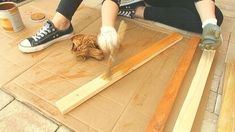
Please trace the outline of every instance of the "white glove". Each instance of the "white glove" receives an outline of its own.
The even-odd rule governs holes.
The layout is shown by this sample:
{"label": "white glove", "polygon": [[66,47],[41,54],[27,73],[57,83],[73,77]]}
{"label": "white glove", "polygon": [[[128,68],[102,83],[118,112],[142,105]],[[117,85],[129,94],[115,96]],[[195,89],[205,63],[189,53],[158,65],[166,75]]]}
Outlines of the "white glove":
{"label": "white glove", "polygon": [[101,26],[101,31],[99,35],[98,36],[98,44],[101,49],[105,52],[109,52],[119,48],[118,35],[114,27],[108,26],[103,26],[102,28]]}

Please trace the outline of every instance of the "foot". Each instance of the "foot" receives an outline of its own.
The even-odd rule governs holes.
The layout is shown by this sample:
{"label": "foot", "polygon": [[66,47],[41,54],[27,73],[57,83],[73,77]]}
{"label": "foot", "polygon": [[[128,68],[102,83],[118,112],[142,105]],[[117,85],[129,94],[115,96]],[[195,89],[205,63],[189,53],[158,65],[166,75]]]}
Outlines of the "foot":
{"label": "foot", "polygon": [[140,6],[145,6],[145,5],[144,1],[139,1],[141,2],[137,2],[129,5],[121,6],[120,5],[118,15],[121,16],[127,17],[130,18],[134,18],[136,12],[136,8]]}
{"label": "foot", "polygon": [[220,27],[216,25],[212,24],[207,24],[203,29],[202,37],[200,47],[201,49],[212,50],[217,49],[221,44],[221,34]]}
{"label": "foot", "polygon": [[51,21],[47,21],[45,25],[34,35],[22,41],[18,46],[20,51],[24,52],[25,53],[29,53],[39,51],[44,49],[56,42],[70,38],[73,34],[73,28],[71,24],[70,25],[67,29],[63,30],[60,30],[54,26],[54,25]]}

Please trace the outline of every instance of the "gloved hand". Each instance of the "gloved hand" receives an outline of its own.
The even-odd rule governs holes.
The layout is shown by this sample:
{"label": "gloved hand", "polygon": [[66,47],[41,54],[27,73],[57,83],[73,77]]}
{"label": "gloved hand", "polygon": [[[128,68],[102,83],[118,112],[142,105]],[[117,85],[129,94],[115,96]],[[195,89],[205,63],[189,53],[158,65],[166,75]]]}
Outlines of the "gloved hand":
{"label": "gloved hand", "polygon": [[214,50],[218,48],[221,44],[222,42],[220,34],[221,35],[220,27],[216,25],[211,24],[207,24],[203,29],[202,37],[201,42],[201,44],[199,45],[202,50],[206,49],[207,50]]}
{"label": "gloved hand", "polygon": [[101,26],[101,31],[99,35],[98,36],[98,44],[101,49],[105,52],[112,52],[114,50],[119,48],[118,35],[114,27],[108,26],[103,26],[102,28]]}

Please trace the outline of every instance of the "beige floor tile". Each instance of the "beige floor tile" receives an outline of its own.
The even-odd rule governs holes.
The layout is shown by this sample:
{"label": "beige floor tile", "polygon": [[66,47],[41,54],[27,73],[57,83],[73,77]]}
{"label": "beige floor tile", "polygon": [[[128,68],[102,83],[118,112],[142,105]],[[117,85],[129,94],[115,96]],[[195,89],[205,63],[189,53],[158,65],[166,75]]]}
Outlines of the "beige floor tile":
{"label": "beige floor tile", "polygon": [[58,130],[55,132],[71,132],[73,131],[68,128],[64,126],[60,126]]}
{"label": "beige floor tile", "polygon": [[206,111],[205,114],[201,129],[200,131],[203,132],[216,132],[217,124],[218,116],[216,114]]}
{"label": "beige floor tile", "polygon": [[202,127],[201,128],[201,132],[216,132],[216,124],[212,123],[209,121],[203,121]]}
{"label": "beige floor tile", "polygon": [[4,107],[14,99],[13,97],[0,90],[0,109],[2,109]]}
{"label": "beige floor tile", "polygon": [[219,86],[220,82],[220,76],[215,75],[212,82],[211,89],[213,92],[217,93],[218,91]]}
{"label": "beige floor tile", "polygon": [[1,111],[0,112],[0,131],[3,132],[54,132],[58,127],[56,124],[46,118],[17,101],[14,101],[6,107]]}
{"label": "beige floor tile", "polygon": [[215,105],[216,103],[217,93],[216,93],[212,91],[210,91],[209,97],[206,110],[210,112],[214,112]]}
{"label": "beige floor tile", "polygon": [[223,86],[224,76],[224,72],[223,75],[221,77],[220,83],[218,91],[218,94],[221,94],[222,96],[223,92]]}
{"label": "beige floor tile", "polygon": [[216,103],[214,113],[218,115],[219,115],[221,107],[222,95],[220,94],[218,94],[216,101]]}

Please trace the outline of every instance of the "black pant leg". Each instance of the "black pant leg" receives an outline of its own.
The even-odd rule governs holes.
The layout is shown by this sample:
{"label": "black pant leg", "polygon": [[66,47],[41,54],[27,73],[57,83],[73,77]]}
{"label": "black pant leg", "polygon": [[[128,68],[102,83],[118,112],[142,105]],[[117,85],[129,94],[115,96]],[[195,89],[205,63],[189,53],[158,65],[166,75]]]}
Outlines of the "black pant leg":
{"label": "black pant leg", "polygon": [[223,18],[223,14],[221,10],[216,6],[215,9],[215,14],[217,21],[217,25],[220,26],[222,25],[224,17]]}
{"label": "black pant leg", "polygon": [[191,11],[184,8],[174,7],[146,7],[145,10],[144,15],[144,19],[150,20],[158,22],[174,27],[189,31],[200,33],[202,32],[201,22],[199,17],[193,13]]}
{"label": "black pant leg", "polygon": [[69,20],[71,21],[73,16],[80,4],[81,4],[82,0],[61,0],[58,7],[56,11],[63,15],[65,17]]}
{"label": "black pant leg", "polygon": [[[156,21],[164,24],[178,28],[189,31],[200,33],[202,32],[202,25],[199,14],[198,13],[194,4],[194,0],[146,0],[146,2],[152,6],[154,7],[146,7],[144,14],[144,18],[148,20]],[[223,20],[223,15],[219,8],[217,6],[215,10],[216,17],[218,21],[218,25],[221,25]]]}

